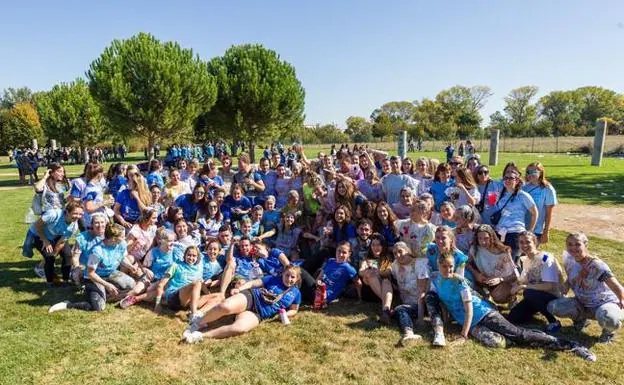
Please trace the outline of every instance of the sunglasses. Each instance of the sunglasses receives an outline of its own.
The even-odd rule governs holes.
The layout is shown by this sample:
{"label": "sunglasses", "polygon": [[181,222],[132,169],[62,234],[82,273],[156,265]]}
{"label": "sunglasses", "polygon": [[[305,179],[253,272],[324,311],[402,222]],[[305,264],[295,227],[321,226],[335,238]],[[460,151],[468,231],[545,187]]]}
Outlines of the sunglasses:
{"label": "sunglasses", "polygon": [[476,174],[481,175],[487,175],[489,174],[489,170],[481,170]]}
{"label": "sunglasses", "polygon": [[505,176],[504,179],[506,181],[510,181],[518,179],[516,178],[518,177],[510,176]]}

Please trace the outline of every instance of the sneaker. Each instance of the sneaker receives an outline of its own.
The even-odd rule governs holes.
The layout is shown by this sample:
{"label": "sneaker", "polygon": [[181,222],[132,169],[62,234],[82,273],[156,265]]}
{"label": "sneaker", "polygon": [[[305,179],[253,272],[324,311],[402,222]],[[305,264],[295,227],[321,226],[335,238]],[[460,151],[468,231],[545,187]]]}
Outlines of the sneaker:
{"label": "sneaker", "polygon": [[40,278],[45,278],[45,272],[44,268],[40,265],[36,265],[33,269],[36,275]]}
{"label": "sneaker", "polygon": [[573,325],[576,331],[580,332],[588,326],[589,326],[590,321],[587,319],[581,319],[573,322]]}
{"label": "sneaker", "polygon": [[432,345],[436,347],[442,347],[446,346],[446,342],[444,334],[440,332],[436,333],[435,333]]}
{"label": "sneaker", "polygon": [[604,329],[603,330],[598,341],[599,343],[608,344],[612,343],[614,341],[615,335],[615,331],[611,331],[611,332]]}
{"label": "sneaker", "polygon": [[126,309],[131,306],[137,303],[138,301],[136,296],[134,296],[130,295],[125,297],[120,301],[119,305],[121,309]]}
{"label": "sneaker", "polygon": [[198,331],[200,329],[199,325],[204,316],[203,312],[198,311],[198,312],[193,313],[189,318],[189,325],[188,329],[192,332]]}
{"label": "sneaker", "polygon": [[379,322],[384,325],[390,325],[391,323],[391,315],[390,310],[386,309],[382,311],[382,313],[379,318]]}
{"label": "sneaker", "polygon": [[578,346],[573,348],[569,351],[571,352],[587,361],[594,362],[597,360],[597,357],[592,353],[586,347],[582,346]]}
{"label": "sneaker", "polygon": [[545,327],[545,331],[550,334],[554,334],[558,333],[561,328],[561,323],[557,321],[557,322],[550,323]]}
{"label": "sneaker", "polygon": [[413,333],[407,333],[401,338],[400,342],[401,346],[406,347],[410,346],[419,341],[423,339],[422,338],[421,336],[412,332]]}
{"label": "sneaker", "polygon": [[[196,331],[191,332],[190,330],[186,329],[184,333],[183,334],[184,340],[185,338],[186,343],[190,344],[194,344],[202,341],[203,339],[203,333]],[[187,330],[188,330],[188,334],[187,331]]]}
{"label": "sneaker", "polygon": [[48,313],[50,314],[59,311],[67,310],[68,308],[69,301],[64,301],[53,305],[48,309]]}

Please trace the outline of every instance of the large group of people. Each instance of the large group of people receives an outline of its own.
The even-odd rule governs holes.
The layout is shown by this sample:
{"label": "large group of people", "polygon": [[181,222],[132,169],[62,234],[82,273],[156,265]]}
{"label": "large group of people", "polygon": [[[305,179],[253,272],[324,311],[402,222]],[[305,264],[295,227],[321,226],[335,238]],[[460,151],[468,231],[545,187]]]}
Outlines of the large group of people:
{"label": "large group of people", "polygon": [[[342,297],[379,303],[379,322],[399,324],[401,346],[423,340],[416,330],[429,320],[434,333],[433,346],[446,346],[445,322],[457,322],[462,332],[452,343],[459,344],[471,337],[489,347],[501,347],[508,343],[570,351],[591,362],[597,358],[584,345],[559,337],[560,318],[570,318],[579,331],[595,318],[602,329],[600,342],[609,343],[624,321],[624,290],[606,263],[590,253],[588,240],[583,233],[568,234],[562,265],[555,256],[540,250],[548,241],[557,194],[539,161],[522,168],[510,162],[496,178],[474,152],[466,159],[453,154],[446,163],[423,157],[402,159],[367,147],[344,145],[310,159],[298,143],[279,152],[267,148],[256,166],[245,152],[238,155],[236,170],[231,156],[209,157],[206,161],[173,154],[168,167],[153,159],[143,173],[135,164],[114,163],[107,172],[96,162],[87,163],[81,176],[69,182],[60,163],[50,164],[47,174],[34,186],[41,216],[28,229],[23,248],[24,256],[32,257],[36,248],[44,259],[36,268],[50,287],[73,283],[84,286],[85,298],[78,302],[64,301],[50,306],[49,313],[70,309],[102,311],[108,302],[117,302],[122,309],[142,303],[161,309],[189,310],[189,324],[181,336],[189,344],[208,338],[225,338],[248,332],[261,322],[279,314],[283,318],[294,317],[303,304],[319,310],[329,306],[349,306],[350,301],[335,302]],[[543,332],[522,327],[538,313],[548,320]],[[235,315],[233,323],[214,328],[214,322],[228,315]],[[60,276],[57,271],[57,260],[61,261]]]}

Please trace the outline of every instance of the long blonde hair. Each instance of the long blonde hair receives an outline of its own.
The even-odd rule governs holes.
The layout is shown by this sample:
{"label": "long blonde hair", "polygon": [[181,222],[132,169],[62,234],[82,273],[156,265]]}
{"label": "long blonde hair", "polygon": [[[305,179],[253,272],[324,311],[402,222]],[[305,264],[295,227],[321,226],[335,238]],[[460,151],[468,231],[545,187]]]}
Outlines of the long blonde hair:
{"label": "long blonde hair", "polygon": [[138,194],[140,201],[146,206],[152,205],[152,199],[151,194],[147,186],[145,179],[141,174],[137,172],[132,175],[131,179],[134,185],[134,190],[136,190]]}

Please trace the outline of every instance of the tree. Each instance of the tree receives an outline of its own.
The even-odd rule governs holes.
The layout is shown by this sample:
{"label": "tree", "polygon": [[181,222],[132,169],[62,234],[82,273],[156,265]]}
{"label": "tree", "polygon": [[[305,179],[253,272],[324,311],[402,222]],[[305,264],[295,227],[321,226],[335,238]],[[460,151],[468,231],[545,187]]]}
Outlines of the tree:
{"label": "tree", "polygon": [[387,117],[391,126],[390,133],[399,133],[397,132],[408,128],[413,122],[413,116],[415,108],[414,104],[408,101],[394,101],[386,103],[372,112],[370,118],[374,122],[380,122],[384,128],[378,128],[378,132],[386,132],[387,127],[383,126]]}
{"label": "tree", "polygon": [[421,101],[416,103],[414,113],[412,118],[414,123],[411,127],[411,136],[417,137],[427,136],[434,139],[443,139],[449,136],[448,130],[451,130],[453,135],[455,134],[455,130],[456,128],[449,124],[442,104],[434,100],[425,98]]}
{"label": "tree", "polygon": [[191,136],[193,124],[197,117],[211,108],[215,101],[217,92],[214,78],[208,73],[206,63],[202,62],[190,49],[183,49],[175,42],[162,43],[150,34],[140,33],[126,40],[115,40],[107,47],[99,58],[92,62],[87,73],[90,91],[115,131],[123,135],[136,135],[146,138],[151,157],[153,146],[157,140],[168,138],[179,138]]}
{"label": "tree", "polygon": [[598,119],[605,118],[609,118],[612,122],[622,120],[624,111],[619,108],[620,104],[620,96],[614,91],[600,87],[592,86],[578,88],[573,92],[578,99],[580,104],[580,116],[581,124],[586,133],[593,132]]}
{"label": "tree", "polygon": [[363,117],[354,116],[350,116],[346,121],[347,127],[345,133],[349,135],[353,141],[358,142],[364,142],[369,141],[372,135],[372,125],[369,120]]}
{"label": "tree", "polygon": [[11,109],[0,109],[0,151],[4,152],[11,147],[25,146],[31,147],[32,139],[36,139],[41,143],[44,137],[37,112],[33,105],[29,103],[17,102]]}
{"label": "tree", "polygon": [[85,146],[93,146],[108,137],[108,125],[100,112],[100,108],[91,95],[86,80],[79,78],[72,82],[55,85],[50,91],[39,94],[36,98],[38,110],[42,127],[48,138],[56,139],[65,144],[79,144]]}
{"label": "tree", "polygon": [[27,103],[34,104],[33,94],[31,90],[27,87],[16,88],[9,88],[4,90],[1,98],[0,96],[0,108],[9,109],[13,108],[17,103]]}
{"label": "tree", "polygon": [[539,99],[538,105],[540,114],[546,121],[550,122],[550,126],[555,136],[566,135],[572,135],[580,133],[581,119],[580,113],[581,111],[581,101],[577,93],[573,91],[554,91]]}
{"label": "tree", "polygon": [[537,116],[537,109],[536,105],[532,103],[532,99],[536,96],[539,89],[535,86],[526,86],[514,89],[504,99],[506,104],[504,110],[507,116],[509,123],[509,129],[511,136],[524,136],[531,135],[533,131],[533,126]]}
{"label": "tree", "polygon": [[252,45],[248,44],[230,47],[222,57],[213,58],[208,64],[208,72],[216,79],[218,86],[218,95],[214,107],[200,118],[202,125],[196,131],[206,131],[219,132],[237,139],[249,142],[251,161],[255,162],[254,150],[256,141],[260,139],[265,140],[278,138],[285,133],[302,125],[303,119],[305,91],[297,78],[294,67],[285,61],[282,61],[276,52],[265,48],[261,45]]}
{"label": "tree", "polygon": [[392,134],[394,129],[394,125],[391,118],[390,118],[389,114],[385,113],[379,113],[376,117],[373,124],[371,132],[372,136],[376,138],[380,138],[380,139],[384,137]]}
{"label": "tree", "polygon": [[333,124],[328,124],[324,125],[318,125],[311,130],[316,137],[319,143],[345,143],[349,141],[349,136],[345,132],[341,130]]}
{"label": "tree", "polygon": [[479,111],[484,105],[487,98],[491,93],[488,87],[481,86],[470,88],[462,86],[455,86],[449,89],[441,91],[436,97],[436,102],[440,104],[446,122],[452,122],[457,128],[457,133],[461,139],[465,139],[471,136],[480,126],[482,118]]}

